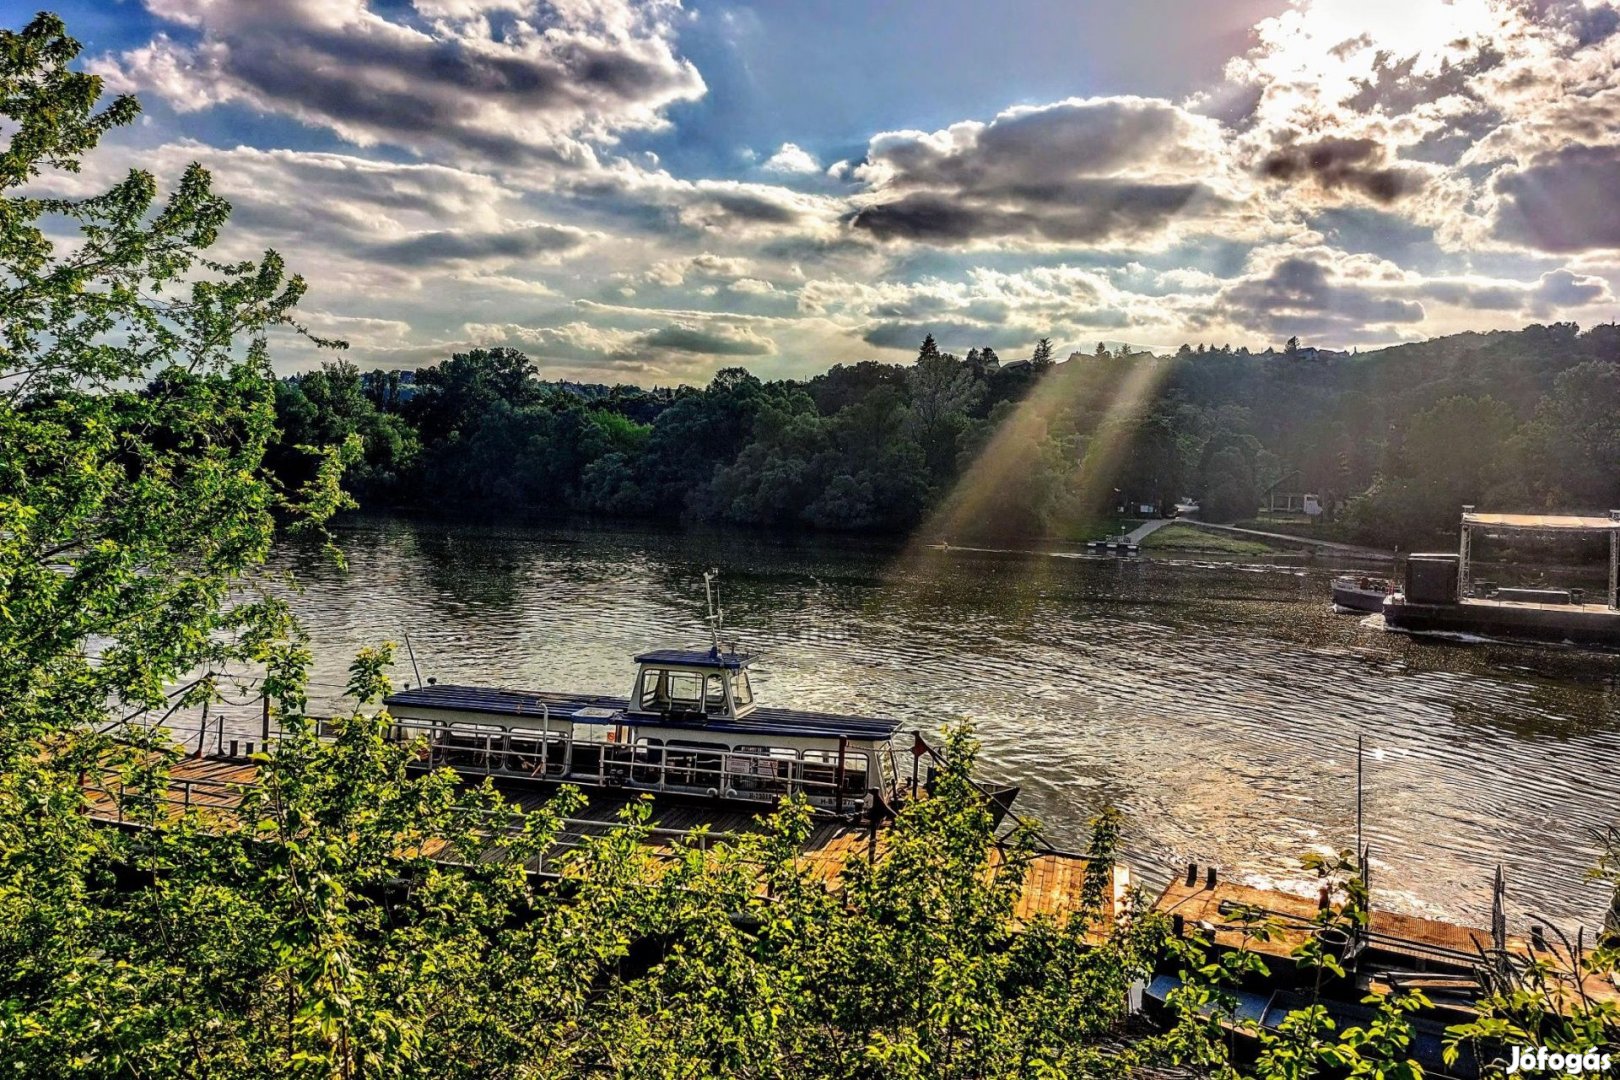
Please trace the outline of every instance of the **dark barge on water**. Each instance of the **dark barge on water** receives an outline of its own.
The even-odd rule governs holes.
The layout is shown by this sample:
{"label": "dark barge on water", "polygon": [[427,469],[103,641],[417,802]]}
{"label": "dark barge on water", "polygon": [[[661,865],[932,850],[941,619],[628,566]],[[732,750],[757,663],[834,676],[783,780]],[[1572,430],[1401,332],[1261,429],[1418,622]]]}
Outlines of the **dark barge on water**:
{"label": "dark barge on water", "polygon": [[[1390,597],[1381,608],[1386,625],[1401,631],[1476,635],[1486,637],[1620,647],[1620,517],[1620,511],[1611,511],[1608,517],[1477,513],[1468,505],[1462,515],[1459,553],[1413,554],[1407,557],[1403,590]],[[1579,589],[1508,588],[1471,580],[1470,558],[1473,532],[1483,528],[1491,533],[1556,534],[1607,534],[1610,543],[1607,592],[1594,603]]]}

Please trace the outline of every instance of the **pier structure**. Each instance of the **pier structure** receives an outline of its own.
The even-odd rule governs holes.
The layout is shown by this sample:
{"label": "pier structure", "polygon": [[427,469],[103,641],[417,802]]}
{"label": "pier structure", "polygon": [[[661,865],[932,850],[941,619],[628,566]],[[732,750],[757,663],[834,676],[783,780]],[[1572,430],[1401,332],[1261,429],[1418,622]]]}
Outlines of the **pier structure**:
{"label": "pier structure", "polygon": [[1607,534],[1609,541],[1608,575],[1604,606],[1612,610],[1620,610],[1620,510],[1610,510],[1607,517],[1571,515],[1546,515],[1491,513],[1477,513],[1473,505],[1464,505],[1461,518],[1458,565],[1458,597],[1464,599],[1470,598],[1472,590],[1471,560],[1474,530],[1483,528],[1495,532],[1513,532],[1543,534]]}
{"label": "pier structure", "polygon": [[[1337,932],[1321,923],[1322,900],[1220,880],[1212,867],[1202,874],[1192,865],[1185,876],[1173,879],[1152,905],[1181,933],[1202,932],[1217,949],[1246,949],[1269,962],[1274,975],[1291,969],[1301,947],[1314,938],[1341,957],[1364,993],[1385,994],[1405,986],[1418,987],[1461,1004],[1474,998],[1497,972],[1538,963],[1546,973],[1550,996],[1559,1009],[1574,1011],[1591,1002],[1620,1008],[1620,988],[1610,977],[1591,971],[1577,946],[1537,923],[1528,937],[1508,933],[1502,902],[1500,871],[1491,930],[1371,907],[1365,926]],[[1258,922],[1268,923],[1266,935],[1253,933]],[[1357,958],[1368,958],[1357,971]]]}

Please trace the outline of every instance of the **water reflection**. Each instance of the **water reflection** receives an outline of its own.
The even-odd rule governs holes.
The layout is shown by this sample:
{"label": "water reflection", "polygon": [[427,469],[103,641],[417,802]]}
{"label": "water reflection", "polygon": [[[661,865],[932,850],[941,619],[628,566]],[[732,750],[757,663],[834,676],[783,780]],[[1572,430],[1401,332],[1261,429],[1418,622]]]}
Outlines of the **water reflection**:
{"label": "water reflection", "polygon": [[500,528],[449,523],[363,520],[344,528],[347,573],[297,551],[280,556],[305,584],[297,604],[313,637],[320,688],[340,687],[348,659],[359,646],[409,633],[423,674],[458,681],[624,694],[634,651],[703,642],[701,572],[721,567],[728,626],[757,653],[756,692],[771,703],[892,715],[927,730],[966,716],[980,727],[987,773],[1024,784],[1021,808],[1042,818],[1054,840],[1081,843],[1087,818],[1107,802],[1127,812],[1132,858],[1158,883],[1173,865],[1194,859],[1221,865],[1229,875],[1300,884],[1298,855],[1353,843],[1356,735],[1365,736],[1367,829],[1381,902],[1473,921],[1488,921],[1491,868],[1507,864],[1513,906],[1566,922],[1594,922],[1606,899],[1582,876],[1596,855],[1592,831],[1620,816],[1620,657],[1549,648],[1437,644],[1382,632],[1371,619],[1331,614],[1325,599],[1332,568],[1285,560],[1269,565],[1192,560],[1113,560],[951,549],[907,554],[882,544],[713,532]]}

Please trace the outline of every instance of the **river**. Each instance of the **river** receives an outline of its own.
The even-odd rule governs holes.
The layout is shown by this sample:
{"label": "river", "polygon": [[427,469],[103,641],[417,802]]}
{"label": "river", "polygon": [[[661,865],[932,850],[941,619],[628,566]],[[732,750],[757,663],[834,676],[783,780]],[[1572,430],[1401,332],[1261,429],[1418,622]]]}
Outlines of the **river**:
{"label": "river", "polygon": [[[356,648],[409,634],[422,677],[494,685],[625,694],[638,650],[704,643],[702,570],[720,568],[728,633],[760,657],[753,671],[757,697],[768,704],[893,716],[928,732],[965,717],[981,735],[983,774],[1023,785],[1017,809],[1038,818],[1058,846],[1083,845],[1088,818],[1107,803],[1125,811],[1130,862],[1153,890],[1186,861],[1218,865],[1226,876],[1287,888],[1309,888],[1300,855],[1354,846],[1357,735],[1365,739],[1365,822],[1375,903],[1489,926],[1493,868],[1505,865],[1511,914],[1538,913],[1564,926],[1597,925],[1607,896],[1584,876],[1598,855],[1596,831],[1620,821],[1620,657],[1560,648],[1422,641],[1381,630],[1376,619],[1332,613],[1327,598],[1332,565],[1308,559],[1097,558],[1034,552],[908,550],[868,541],[611,527],[541,528],[363,517],[339,530],[347,571],[307,551],[281,551],[275,560],[303,583],[294,603],[313,640],[316,698],[334,693]],[[415,678],[402,647],[395,678]]]}

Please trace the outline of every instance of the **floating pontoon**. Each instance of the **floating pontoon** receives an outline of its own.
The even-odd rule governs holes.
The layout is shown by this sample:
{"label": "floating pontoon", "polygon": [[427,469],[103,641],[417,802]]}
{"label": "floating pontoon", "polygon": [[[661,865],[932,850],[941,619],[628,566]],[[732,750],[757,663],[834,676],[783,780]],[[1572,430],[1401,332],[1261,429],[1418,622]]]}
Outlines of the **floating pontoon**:
{"label": "floating pontoon", "polygon": [[[1620,646],[1620,610],[1617,606],[1617,590],[1620,586],[1620,511],[1611,511],[1608,517],[1479,513],[1467,505],[1462,515],[1459,553],[1408,555],[1404,590],[1387,600],[1382,611],[1387,626],[1406,631],[1460,633],[1493,637]],[[1607,591],[1597,602],[1590,602],[1582,590],[1498,588],[1472,579],[1470,562],[1473,534],[1479,528],[1495,533],[1551,534],[1608,534],[1610,551]]]}

